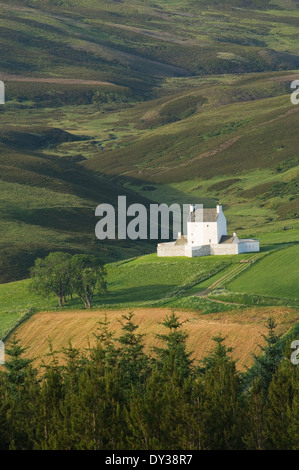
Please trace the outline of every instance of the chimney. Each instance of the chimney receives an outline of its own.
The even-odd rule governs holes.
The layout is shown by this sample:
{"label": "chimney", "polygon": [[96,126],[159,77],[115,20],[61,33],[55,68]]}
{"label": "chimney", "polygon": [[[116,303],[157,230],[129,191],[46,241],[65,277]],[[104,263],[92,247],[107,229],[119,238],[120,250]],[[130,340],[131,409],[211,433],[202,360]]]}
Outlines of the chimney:
{"label": "chimney", "polygon": [[221,213],[222,211],[222,205],[220,204],[219,203],[216,207],[217,213]]}
{"label": "chimney", "polygon": [[193,204],[191,204],[190,207],[190,213],[193,213],[195,209],[195,205]]}
{"label": "chimney", "polygon": [[181,232],[178,232],[178,237],[176,238],[181,239]]}
{"label": "chimney", "polygon": [[236,237],[237,235],[237,233],[235,232],[233,232],[233,237]]}

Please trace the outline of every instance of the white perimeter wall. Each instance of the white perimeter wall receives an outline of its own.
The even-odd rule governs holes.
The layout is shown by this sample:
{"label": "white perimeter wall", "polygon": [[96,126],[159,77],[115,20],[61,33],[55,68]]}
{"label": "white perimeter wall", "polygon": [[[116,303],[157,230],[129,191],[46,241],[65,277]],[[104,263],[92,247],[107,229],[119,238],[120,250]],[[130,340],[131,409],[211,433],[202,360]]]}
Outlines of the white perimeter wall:
{"label": "white perimeter wall", "polygon": [[175,245],[174,241],[169,243],[161,244],[158,245],[157,249],[157,253],[158,257],[173,256],[186,256],[185,251],[185,246],[187,245]]}
{"label": "white perimeter wall", "polygon": [[238,244],[239,248],[239,253],[252,252],[259,252],[260,250],[259,241],[257,240],[248,240],[250,241],[242,242],[242,241]]}
{"label": "white perimeter wall", "polygon": [[239,243],[219,244],[206,245],[202,246],[179,245],[175,245],[175,242],[171,242],[158,245],[157,249],[157,253],[158,257],[164,257],[183,256],[192,257],[214,255],[228,255],[239,254],[249,252],[256,252],[260,251],[259,242],[258,240],[248,240],[248,241]]}
{"label": "white perimeter wall", "polygon": [[239,253],[238,248],[238,244],[236,243],[234,244],[220,244],[212,245],[211,248],[211,255],[228,255],[237,254]]}

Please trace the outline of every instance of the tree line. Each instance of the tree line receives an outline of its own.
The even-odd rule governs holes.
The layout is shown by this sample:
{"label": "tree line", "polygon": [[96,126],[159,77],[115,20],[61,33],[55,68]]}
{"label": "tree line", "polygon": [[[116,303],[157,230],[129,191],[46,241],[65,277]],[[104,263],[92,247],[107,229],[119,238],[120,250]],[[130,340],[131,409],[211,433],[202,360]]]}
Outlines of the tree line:
{"label": "tree line", "polygon": [[72,299],[75,293],[83,303],[85,308],[91,308],[93,299],[96,292],[105,292],[107,289],[107,283],[106,279],[107,273],[105,267],[95,256],[82,254],[72,255],[62,252],[53,252],[44,258],[36,258],[34,266],[30,269],[31,282],[30,289],[38,294],[48,296],[52,294],[57,296],[60,308],[66,303],[68,298]]}
{"label": "tree line", "polygon": [[215,349],[200,363],[194,362],[186,348],[187,336],[178,317],[173,313],[164,319],[165,334],[159,334],[160,346],[155,348],[151,354],[145,353],[142,335],[138,334],[138,328],[132,313],[121,316],[122,329],[118,338],[110,329],[107,317],[99,326],[95,340],[95,345],[81,352],[70,345],[63,350],[63,359],[50,347],[50,362],[38,368],[34,367],[32,361],[24,357],[24,350],[18,340],[13,339],[7,352],[9,358],[0,374],[0,449],[75,450],[172,450],[299,449],[298,414],[299,410],[298,369],[290,360],[288,351],[283,355],[277,347],[279,339],[275,332],[276,325],[271,318],[267,322],[268,333],[260,356],[255,356],[253,367],[245,373],[239,373],[223,338],[215,337]]}

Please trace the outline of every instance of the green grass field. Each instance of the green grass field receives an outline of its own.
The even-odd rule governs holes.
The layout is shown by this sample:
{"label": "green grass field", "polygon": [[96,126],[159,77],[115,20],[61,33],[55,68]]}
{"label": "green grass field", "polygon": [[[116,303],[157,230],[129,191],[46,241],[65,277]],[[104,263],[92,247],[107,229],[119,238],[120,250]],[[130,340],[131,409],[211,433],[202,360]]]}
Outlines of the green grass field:
{"label": "green grass field", "polygon": [[267,256],[262,261],[258,262],[250,269],[246,271],[237,278],[227,285],[227,289],[231,291],[252,294],[257,294],[274,297],[285,298],[299,299],[299,290],[298,286],[299,270],[298,263],[299,245],[295,245],[288,248],[273,252]]}
{"label": "green grass field", "polygon": [[[13,0],[8,4],[0,1],[1,79],[6,84],[6,104],[0,108],[0,282],[10,282],[0,285],[0,333],[3,334],[32,309],[56,308],[56,299],[39,299],[29,294],[25,278],[36,257],[58,250],[74,253],[85,252],[99,255],[109,266],[109,294],[95,299],[95,306],[119,307],[161,305],[190,308],[212,313],[228,307],[194,295],[230,269],[230,263],[238,263],[239,257],[158,260],[155,254],[135,258],[155,251],[155,244],[128,240],[99,242],[94,235],[96,205],[103,202],[115,205],[118,195],[127,195],[128,203],[201,203],[212,208],[221,200],[228,223],[228,232],[237,231],[239,237],[259,237],[262,251],[277,250],[247,270],[227,286],[231,295],[239,291],[249,303],[253,294],[276,299],[298,299],[294,277],[297,273],[294,263],[296,246],[280,250],[285,244],[299,242],[298,153],[297,135],[299,108],[290,103],[290,82],[298,78],[299,63],[297,34],[299,15],[297,2],[290,0],[250,0],[245,3],[238,0],[209,1],[204,0],[147,2],[140,0],[125,1],[91,0]],[[70,308],[80,308],[76,298]]]}
{"label": "green grass field", "polygon": [[[233,304],[224,304],[198,297],[196,294],[205,289],[218,279],[238,266],[240,260],[248,258],[251,254],[227,256],[215,256],[199,258],[159,258],[154,254],[108,264],[108,293],[95,296],[93,309],[105,308],[114,309],[145,307],[164,307],[196,310],[205,313],[213,313],[241,308],[234,304],[237,300],[224,299]],[[256,294],[273,298],[265,305],[281,305],[288,304],[287,298],[294,299],[293,306],[298,298],[296,255],[298,254],[298,245],[294,245],[287,248],[274,250],[265,256],[255,264],[246,266],[246,270],[237,277],[226,287],[232,292],[247,294]],[[0,285],[0,338],[28,313],[43,310],[55,310],[59,311],[57,298],[53,297],[45,299],[32,294],[29,289],[29,279]],[[65,305],[64,309],[83,309],[80,300],[75,298]]]}
{"label": "green grass field", "polygon": [[[94,300],[94,307],[123,308],[154,305],[158,303],[176,299],[179,295],[180,291],[184,292],[190,285],[197,284],[202,279],[208,277],[210,273],[216,272],[233,262],[238,262],[232,257],[220,257],[197,259],[178,258],[174,259],[158,259],[156,255],[149,255],[139,258],[107,264],[108,274],[108,294],[96,296]],[[33,294],[29,289],[29,279],[0,285],[0,336],[23,316],[30,311],[54,309],[59,305],[55,296],[44,299]],[[67,308],[75,309],[82,308],[81,302],[75,298],[72,302],[68,302]]]}

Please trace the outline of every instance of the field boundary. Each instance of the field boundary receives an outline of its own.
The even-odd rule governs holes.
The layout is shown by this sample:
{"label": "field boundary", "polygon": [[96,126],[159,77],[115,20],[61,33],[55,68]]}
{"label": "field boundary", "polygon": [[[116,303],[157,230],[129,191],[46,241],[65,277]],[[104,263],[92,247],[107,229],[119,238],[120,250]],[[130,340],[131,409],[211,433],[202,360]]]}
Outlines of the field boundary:
{"label": "field boundary", "polygon": [[39,312],[36,308],[32,307],[30,309],[23,314],[8,328],[3,332],[0,338],[3,342],[7,341],[9,338],[17,328],[29,319],[35,314]]}

